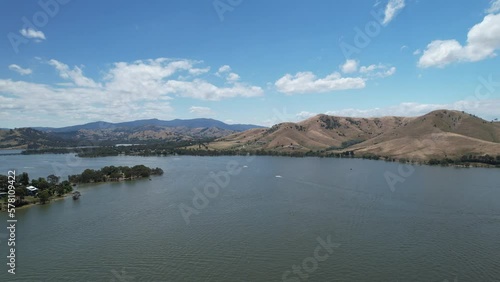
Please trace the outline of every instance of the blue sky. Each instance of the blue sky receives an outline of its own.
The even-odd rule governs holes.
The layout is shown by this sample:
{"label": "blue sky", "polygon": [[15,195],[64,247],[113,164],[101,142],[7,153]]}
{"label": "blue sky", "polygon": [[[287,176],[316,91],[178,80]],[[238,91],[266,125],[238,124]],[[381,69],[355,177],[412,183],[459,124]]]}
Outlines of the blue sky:
{"label": "blue sky", "polygon": [[496,55],[500,45],[500,0],[456,1],[409,0],[309,1],[218,0],[196,1],[192,0],[152,1],[114,1],[51,0],[31,1],[4,0],[0,2],[0,33],[4,35],[0,43],[0,127],[45,126],[64,126],[101,120],[114,122],[151,118],[166,119],[208,117],[232,123],[251,123],[265,125],[286,121],[298,121],[319,113],[350,116],[419,115],[438,108],[465,110],[487,119],[500,118],[500,62]]}

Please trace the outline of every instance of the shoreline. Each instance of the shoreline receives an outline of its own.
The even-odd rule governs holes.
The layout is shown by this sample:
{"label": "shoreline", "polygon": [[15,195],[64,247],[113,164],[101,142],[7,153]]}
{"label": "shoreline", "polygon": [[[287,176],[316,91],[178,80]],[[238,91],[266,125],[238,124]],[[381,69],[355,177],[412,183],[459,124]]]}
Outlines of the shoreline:
{"label": "shoreline", "polygon": [[[298,158],[311,157],[341,159],[358,159],[389,162],[392,162],[409,165],[418,165],[436,167],[475,168],[500,168],[500,164],[496,165],[478,162],[452,163],[448,163],[430,164],[429,162],[437,160],[437,161],[442,162],[450,159],[443,158],[445,159],[416,160],[412,162],[402,162],[398,159],[390,157],[374,156],[369,155],[361,156],[344,156],[346,157],[328,155],[312,154],[308,154],[308,152],[299,152],[281,153],[277,152],[273,153],[266,152],[266,154],[256,154],[255,152],[219,151],[213,154],[214,151],[206,150],[199,150],[190,152],[183,151],[180,155],[179,153],[167,154],[136,154],[89,156],[80,156],[75,152],[45,152],[35,153],[31,152],[30,154],[36,155],[53,154],[76,154],[77,157],[84,159],[125,156],[146,157],[171,157],[186,156],[209,157],[236,156],[245,156],[249,155],[254,156],[283,157]],[[459,160],[451,160],[455,162]]]}
{"label": "shoreline", "polygon": [[[67,197],[72,196],[73,191],[60,196],[56,196],[55,198],[51,198],[50,201],[45,204],[44,205],[49,204],[52,202],[66,199]],[[16,211],[19,210],[41,205],[42,205],[38,202],[34,203],[30,203],[25,205],[20,206],[16,206],[15,209]],[[6,212],[7,210],[8,209],[3,209],[3,206],[7,204],[5,203],[0,203],[2,204],[2,208],[0,211],[1,212]]]}
{"label": "shoreline", "polygon": [[[76,189],[72,191],[64,194],[64,195],[55,197],[50,199],[51,200],[44,204],[40,204],[39,201],[35,203],[31,203],[21,206],[16,206],[15,209],[18,210],[28,208],[35,206],[49,205],[53,202],[63,200],[67,198],[72,196],[75,191],[80,191]],[[85,183],[78,183],[76,187],[85,186],[90,187],[94,186],[98,186],[99,184],[110,183],[114,183],[129,182],[139,180],[147,179],[148,177],[135,177],[137,178],[127,179],[122,179],[114,181],[95,182]],[[7,209],[4,209],[3,206],[8,204],[3,202],[1,204],[2,209],[0,209],[0,212],[7,212]],[[158,175],[151,175],[149,178],[150,178]]]}

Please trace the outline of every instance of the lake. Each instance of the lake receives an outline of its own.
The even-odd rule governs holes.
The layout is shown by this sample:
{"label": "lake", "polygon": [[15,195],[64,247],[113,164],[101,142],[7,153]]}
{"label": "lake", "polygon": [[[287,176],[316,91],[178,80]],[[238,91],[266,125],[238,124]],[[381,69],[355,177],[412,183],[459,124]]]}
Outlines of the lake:
{"label": "lake", "polygon": [[17,210],[16,241],[16,275],[7,274],[6,213],[0,213],[1,264],[0,281],[303,281],[500,281],[500,169],[415,166],[407,167],[397,163],[351,159],[263,157],[197,157],[189,156],[155,157],[115,157],[82,159],[69,155],[0,155],[0,174],[6,174],[9,169],[28,172],[31,178],[56,174],[64,175],[80,173],[86,168],[99,168],[109,165],[143,165],[163,168],[165,175],[137,181],[78,186],[83,196],[77,201],[68,198],[45,205]]}

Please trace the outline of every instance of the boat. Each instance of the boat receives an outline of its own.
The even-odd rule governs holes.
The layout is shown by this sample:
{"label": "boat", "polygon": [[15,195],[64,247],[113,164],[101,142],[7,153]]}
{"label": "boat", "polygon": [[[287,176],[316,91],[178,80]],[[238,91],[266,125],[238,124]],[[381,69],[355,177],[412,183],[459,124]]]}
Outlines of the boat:
{"label": "boat", "polygon": [[72,195],[73,199],[74,200],[78,200],[81,195],[82,194],[78,191],[74,191],[76,192],[73,192],[73,197]]}

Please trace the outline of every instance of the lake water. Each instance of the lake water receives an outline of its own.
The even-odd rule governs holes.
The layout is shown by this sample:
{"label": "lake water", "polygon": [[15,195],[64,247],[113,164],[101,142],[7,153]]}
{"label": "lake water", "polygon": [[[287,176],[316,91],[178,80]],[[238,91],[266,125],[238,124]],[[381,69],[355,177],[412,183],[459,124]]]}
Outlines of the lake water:
{"label": "lake water", "polygon": [[[469,169],[417,166],[412,169],[391,162],[342,159],[262,157],[117,157],[80,159],[67,155],[0,156],[0,173],[5,174],[12,168],[29,173],[32,178],[54,174],[79,174],[86,168],[100,168],[107,165],[144,165],[163,168],[165,175],[132,182],[79,186],[82,196],[77,202],[70,198],[17,211],[16,246],[16,275],[7,274],[6,213],[0,213],[1,281],[295,281],[500,281],[500,169]],[[384,175],[398,176],[398,181],[391,188]],[[203,195],[196,199],[194,189]]]}

